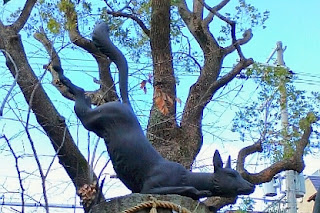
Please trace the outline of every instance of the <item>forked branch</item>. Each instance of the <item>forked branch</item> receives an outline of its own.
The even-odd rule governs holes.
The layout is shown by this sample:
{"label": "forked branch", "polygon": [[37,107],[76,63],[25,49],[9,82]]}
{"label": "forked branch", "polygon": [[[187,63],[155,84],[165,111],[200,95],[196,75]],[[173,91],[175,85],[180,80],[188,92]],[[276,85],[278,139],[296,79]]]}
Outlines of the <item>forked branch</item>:
{"label": "forked branch", "polygon": [[273,164],[267,168],[258,173],[253,174],[248,172],[244,167],[245,159],[248,155],[258,152],[263,152],[262,145],[262,140],[258,140],[257,142],[250,146],[244,148],[238,153],[237,169],[242,176],[250,182],[255,184],[259,184],[270,181],[275,175],[283,171],[290,170],[294,170],[300,173],[304,168],[304,164],[303,157],[304,151],[309,142],[309,138],[312,131],[311,122],[305,129],[303,134],[300,139],[297,143],[296,147],[296,151],[294,153],[290,158],[284,159]]}
{"label": "forked branch", "polygon": [[89,92],[88,94],[91,98],[92,104],[100,105],[106,102],[111,101],[117,100],[119,99],[115,91],[114,82],[110,73],[110,67],[111,61],[102,53],[98,49],[93,43],[92,41],[82,36],[79,30],[78,25],[78,18],[77,13],[75,9],[75,5],[71,2],[70,2],[68,7],[64,11],[66,19],[70,26],[68,30],[70,39],[72,43],[83,49],[87,51],[94,57],[97,62],[99,69],[100,83],[99,81],[101,87],[98,91],[94,92]]}
{"label": "forked branch", "polygon": [[[44,69],[48,69],[50,72],[52,76],[52,83],[59,91],[64,97],[70,100],[74,100],[74,95],[73,95],[69,92],[67,87],[61,83],[59,79],[58,74],[58,73],[51,67],[56,66],[62,67],[61,66],[60,58],[52,43],[48,38],[42,28],[40,31],[34,34],[34,36],[38,41],[42,43],[50,57],[50,62],[48,65],[44,65]],[[97,91],[87,92],[87,95],[90,96],[92,104],[96,105],[100,105],[106,102],[104,98],[106,95],[106,88],[101,87],[104,89],[95,90]]]}
{"label": "forked branch", "polygon": [[245,58],[241,50],[240,45],[242,45],[248,42],[252,37],[252,35],[251,30],[247,30],[243,35],[244,36],[243,39],[237,40],[236,35],[236,22],[224,16],[217,11],[220,9],[228,3],[228,1],[223,1],[222,3],[217,6],[213,8],[212,8],[205,3],[204,4],[205,8],[215,15],[220,19],[230,25],[231,29],[231,33],[232,45],[228,46],[230,47],[225,48],[225,55],[229,54],[230,53],[236,49],[240,58],[240,60],[244,60]]}

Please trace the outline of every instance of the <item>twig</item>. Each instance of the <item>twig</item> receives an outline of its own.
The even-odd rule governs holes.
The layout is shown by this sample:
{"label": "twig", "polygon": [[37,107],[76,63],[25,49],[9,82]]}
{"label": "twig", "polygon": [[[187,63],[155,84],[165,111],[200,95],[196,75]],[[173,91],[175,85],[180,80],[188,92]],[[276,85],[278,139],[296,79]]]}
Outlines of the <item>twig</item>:
{"label": "twig", "polygon": [[199,68],[200,71],[202,68],[198,61],[191,55],[191,51],[192,47],[191,49],[191,44],[188,36],[187,36],[182,33],[182,35],[185,39],[186,38],[188,45],[188,50],[189,54],[188,55],[194,62]]}
{"label": "twig", "polygon": [[111,161],[111,159],[108,159],[108,160],[104,166],[101,170],[98,177],[98,181],[100,179],[103,173],[103,172],[107,166]]}
{"label": "twig", "polygon": [[16,64],[10,54],[11,53],[9,53],[5,50],[4,49],[0,49],[0,51],[4,52],[10,60],[14,67],[16,74],[14,81],[13,81],[11,86],[2,103],[0,109],[0,117],[3,116],[3,112],[4,110],[5,104],[8,100],[9,97],[13,90],[14,86],[15,86],[19,76],[19,71]]}
{"label": "twig", "polygon": [[199,63],[196,58],[195,58],[190,54],[183,52],[175,52],[175,54],[178,54],[185,55],[191,59],[192,59],[195,64],[196,64],[200,71],[202,69],[201,65]]}
{"label": "twig", "polygon": [[45,180],[46,182],[46,177],[44,173],[38,156],[37,153],[35,146],[28,128],[28,126],[30,119],[31,110],[34,97],[36,91],[39,86],[41,81],[45,75],[46,71],[45,71],[41,77],[40,77],[31,94],[29,104],[28,102],[29,107],[27,117],[25,128],[26,133],[32,149],[39,171],[42,183],[42,188],[45,204],[44,208],[45,208],[47,213],[49,213],[49,209],[48,198],[46,192],[46,187]]}
{"label": "twig", "polygon": [[94,164],[94,160],[96,156],[96,153],[97,149],[100,139],[100,137],[98,137],[94,147],[91,159],[90,167],[91,165],[92,171],[94,169],[94,165],[92,164]]}
{"label": "twig", "polygon": [[108,152],[106,151],[102,151],[96,161],[93,167],[95,170],[96,168],[98,163],[101,157],[106,153]]}
{"label": "twig", "polygon": [[67,128],[64,128],[64,131],[63,140],[61,144],[58,148],[57,151],[56,151],[54,156],[48,167],[48,168],[45,174],[45,177],[46,179],[52,166],[54,162],[54,161],[58,155],[61,149],[64,145],[65,141],[65,137],[67,130]]}
{"label": "twig", "polygon": [[24,190],[21,174],[21,172],[20,172],[18,160],[19,158],[15,153],[11,145],[9,140],[8,139],[5,135],[1,136],[2,139],[3,137],[6,142],[15,160],[15,165],[18,176],[19,183],[21,190],[21,213],[24,213],[24,209],[25,203],[24,194],[25,188]]}
{"label": "twig", "polygon": [[150,36],[150,31],[147,27],[143,22],[143,21],[136,16],[132,14],[129,14],[118,11],[109,11],[111,10],[107,11],[107,13],[115,17],[122,17],[129,18],[135,21],[141,28],[148,37]]}

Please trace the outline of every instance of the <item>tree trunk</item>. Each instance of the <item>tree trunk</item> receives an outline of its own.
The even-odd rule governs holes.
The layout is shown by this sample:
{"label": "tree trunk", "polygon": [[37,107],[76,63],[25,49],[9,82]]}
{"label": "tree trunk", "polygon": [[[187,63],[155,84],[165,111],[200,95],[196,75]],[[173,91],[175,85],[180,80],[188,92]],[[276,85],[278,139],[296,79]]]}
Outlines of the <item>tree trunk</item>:
{"label": "tree trunk", "polygon": [[166,101],[165,103],[169,113],[165,114],[159,110],[159,106],[154,102],[150,114],[147,137],[155,148],[166,158],[177,162],[181,162],[181,154],[179,148],[179,143],[175,141],[178,130],[176,120],[176,104],[175,100],[176,96],[176,84],[174,74],[172,59],[172,54],[170,36],[170,1],[166,0],[153,0],[152,3],[151,25],[150,36],[150,43],[151,47],[154,72],[153,70],[154,82],[154,94],[160,91],[171,99],[172,102]]}
{"label": "tree trunk", "polygon": [[[26,101],[36,117],[37,121],[41,126],[49,137],[53,147],[57,153],[60,162],[73,182],[77,190],[85,184],[89,184],[93,181],[97,181],[97,178],[90,169],[86,160],[79,150],[73,140],[63,117],[59,115],[35,74],[29,65],[20,36],[13,28],[1,26],[0,30],[1,44],[1,48],[6,50],[6,52],[10,54],[18,69],[18,77],[17,82],[22,91]],[[12,62],[7,57],[6,63],[14,78],[17,74]]]}

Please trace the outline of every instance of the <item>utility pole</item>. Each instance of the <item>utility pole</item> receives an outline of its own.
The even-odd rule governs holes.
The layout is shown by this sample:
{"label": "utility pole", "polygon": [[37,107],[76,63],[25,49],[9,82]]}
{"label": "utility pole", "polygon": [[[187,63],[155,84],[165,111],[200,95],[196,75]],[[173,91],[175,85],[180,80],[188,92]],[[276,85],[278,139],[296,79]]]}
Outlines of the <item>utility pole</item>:
{"label": "utility pole", "polygon": [[[288,213],[297,213],[297,205],[295,187],[295,172],[292,170],[285,172],[286,184],[286,192]],[[281,104],[280,102],[281,108],[281,121],[283,132],[283,137],[284,141],[288,141],[289,140],[288,135],[288,121],[287,100],[287,94],[285,82],[286,80],[286,76],[283,76],[284,79],[283,79],[280,84],[281,90],[280,88]],[[282,46],[282,42],[278,40],[276,49],[277,55],[277,64],[280,66],[285,67],[285,64],[283,58],[283,54],[284,50]],[[284,145],[285,152],[289,148]]]}

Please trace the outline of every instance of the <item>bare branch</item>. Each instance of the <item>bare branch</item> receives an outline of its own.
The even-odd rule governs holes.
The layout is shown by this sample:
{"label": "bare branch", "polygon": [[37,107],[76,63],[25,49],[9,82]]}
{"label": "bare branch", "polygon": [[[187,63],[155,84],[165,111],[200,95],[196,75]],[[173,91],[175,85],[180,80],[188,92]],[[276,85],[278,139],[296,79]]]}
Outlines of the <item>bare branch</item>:
{"label": "bare branch", "polygon": [[70,6],[66,9],[65,14],[68,21],[72,27],[68,30],[70,39],[74,44],[84,49],[90,53],[94,57],[97,62],[99,67],[100,81],[101,86],[99,91],[95,92],[88,92],[88,96],[90,96],[92,103],[99,105],[109,101],[120,100],[116,93],[114,82],[110,73],[110,67],[111,61],[102,53],[101,53],[91,40],[84,38],[80,33],[78,26],[78,18],[77,13],[75,10],[75,6],[70,1]]}
{"label": "bare branch", "polygon": [[97,48],[95,46],[91,41],[92,40],[87,39],[81,35],[78,26],[78,17],[77,13],[75,9],[75,4],[70,1],[68,6],[64,11],[69,27],[68,31],[71,42],[76,45],[84,49],[93,55],[93,57],[106,57],[102,55],[101,55]]}
{"label": "bare branch", "polygon": [[204,202],[205,205],[213,212],[215,212],[221,208],[226,205],[235,204],[237,200],[237,197],[232,197],[228,198],[222,197],[208,197]]}
{"label": "bare branch", "polygon": [[[231,26],[231,31],[232,45],[228,47],[228,51],[225,51],[225,54],[232,52],[235,48],[236,49],[241,60],[245,59],[240,47],[240,43],[236,38],[236,22],[220,14],[218,11],[220,9],[228,3],[228,1],[223,1],[221,5],[220,4],[213,8],[212,8],[205,3],[204,4],[204,5],[211,13],[215,15],[223,21],[227,23]],[[250,31],[245,31],[248,32],[243,35],[247,34],[246,41],[245,43],[249,41],[251,39],[252,35],[252,33],[247,33]],[[244,44],[243,42],[242,44]]]}
{"label": "bare branch", "polygon": [[299,142],[297,142],[296,151],[293,156],[287,159],[282,160],[273,164],[269,167],[265,169],[258,173],[254,174],[249,173],[244,167],[245,158],[249,155],[258,152],[262,152],[261,139],[252,145],[244,148],[239,152],[238,156],[237,169],[242,176],[246,179],[252,183],[256,184],[260,184],[265,182],[269,182],[275,175],[283,171],[290,170],[294,170],[298,172],[302,171],[304,167],[303,156],[304,150],[309,142],[309,138],[312,131],[311,123],[305,130]]}
{"label": "bare branch", "polygon": [[147,27],[143,22],[143,21],[136,16],[132,14],[129,14],[118,11],[107,11],[107,13],[115,17],[122,17],[129,18],[135,21],[141,28],[148,37],[150,36],[150,31]]}
{"label": "bare branch", "polygon": [[224,47],[224,51],[225,55],[226,55],[232,52],[237,49],[237,50],[239,54],[239,50],[236,48],[240,48],[241,45],[245,44],[250,41],[253,35],[252,36],[252,31],[253,30],[250,29],[246,30],[243,34],[243,38],[241,39],[236,40],[234,43],[229,46],[225,48]]}
{"label": "bare branch", "polygon": [[7,93],[1,105],[0,110],[0,117],[3,116],[3,113],[5,105],[9,98],[9,97],[15,86],[18,78],[19,76],[19,71],[16,64],[11,56],[6,50],[2,49],[0,49],[0,51],[2,51],[10,61],[10,63],[12,63],[14,67],[16,75],[13,82],[12,83],[12,84]]}
{"label": "bare branch", "polygon": [[179,13],[182,18],[187,25],[188,26],[190,25],[192,13],[188,8],[188,7],[185,0],[182,0],[178,3],[178,7]]}
{"label": "bare branch", "polygon": [[28,104],[29,107],[27,117],[26,123],[24,126],[27,136],[31,146],[36,163],[37,164],[40,175],[42,186],[42,191],[44,199],[45,204],[44,207],[47,213],[49,213],[49,207],[47,194],[46,185],[46,177],[44,173],[35,147],[34,142],[29,131],[29,124],[32,106],[34,103],[34,97],[39,86],[40,88],[41,83],[40,83],[43,78],[45,74],[45,72],[40,78],[38,82],[35,85],[31,93],[30,98]]}
{"label": "bare branch", "polygon": [[[48,38],[42,28],[39,32],[35,33],[34,36],[37,40],[43,44],[48,53],[50,57],[50,62],[48,65],[44,65],[44,69],[48,69],[52,76],[52,83],[60,92],[64,97],[70,100],[74,100],[74,96],[69,92],[67,87],[61,83],[59,79],[58,74],[52,67],[54,65],[61,67],[60,58],[52,43]],[[110,74],[109,70],[105,71],[107,65],[111,63],[104,58],[96,58],[96,59],[102,63],[99,63],[100,70],[104,71],[100,76],[101,89],[91,92],[87,92],[87,95],[91,97],[92,104],[96,105],[100,105],[104,103],[108,100],[113,100],[112,95],[107,96],[111,88],[106,85],[113,85],[113,82],[108,82],[109,76],[106,76],[105,72]]]}
{"label": "bare branch", "polygon": [[213,20],[214,14],[213,13],[209,13],[205,19],[203,21],[206,26],[209,26],[210,22]]}
{"label": "bare branch", "polygon": [[202,98],[203,101],[200,102],[202,105],[204,100],[205,101],[210,100],[213,94],[219,89],[228,83],[233,79],[234,79],[236,75],[238,75],[241,71],[254,63],[253,59],[249,58],[251,59],[246,59],[242,60],[229,72],[218,80],[217,80],[213,83],[210,86],[206,92],[202,97]]}
{"label": "bare branch", "polygon": [[54,47],[53,46],[52,42],[50,41],[45,33],[43,28],[41,27],[39,32],[37,32],[34,34],[34,38],[43,44],[43,45],[48,53],[50,57],[50,63],[55,66],[61,66],[61,63],[60,58],[57,53]]}
{"label": "bare branch", "polygon": [[19,161],[18,163],[19,156],[17,156],[11,145],[11,144],[8,138],[4,135],[0,137],[3,138],[4,138],[9,148],[11,153],[13,156],[15,160],[15,165],[18,177],[19,183],[21,190],[21,212],[24,212],[25,203],[24,194],[25,189],[24,188],[22,180],[21,173],[19,166]]}
{"label": "bare branch", "polygon": [[[179,13],[181,17],[186,24],[189,30],[192,34],[199,44],[205,55],[209,55],[213,48],[214,49],[219,49],[220,47],[218,43],[214,37],[209,30],[208,23],[209,25],[210,20],[203,20],[202,17],[195,16],[194,13],[189,10],[187,5],[185,1],[183,0],[178,5]],[[203,4],[205,4],[204,1]]]}
{"label": "bare branch", "polygon": [[22,11],[22,12],[18,18],[10,27],[11,27],[17,32],[19,32],[24,26],[28,19],[35,4],[37,0],[27,0]]}
{"label": "bare branch", "polygon": [[[222,1],[217,5],[212,8],[212,10],[218,12],[220,10],[230,2],[230,0],[224,0]],[[216,13],[214,13],[209,10],[210,12],[204,20],[208,25],[212,20],[215,14]],[[203,5],[205,6],[211,8],[207,5]]]}
{"label": "bare branch", "polygon": [[220,10],[230,2],[230,0],[222,0],[219,4],[214,7],[213,8],[214,11],[219,11]]}
{"label": "bare branch", "polygon": [[44,65],[44,69],[45,69],[49,70],[52,75],[52,84],[59,90],[62,95],[68,99],[73,100],[74,100],[74,96],[69,92],[67,87],[61,84],[57,73],[53,68],[52,70],[52,66],[57,66],[61,67],[60,57],[53,46],[52,42],[49,40],[44,31],[43,28],[40,28],[40,31],[34,34],[34,38],[41,42],[42,44],[45,48],[50,57],[50,61],[49,65]]}

